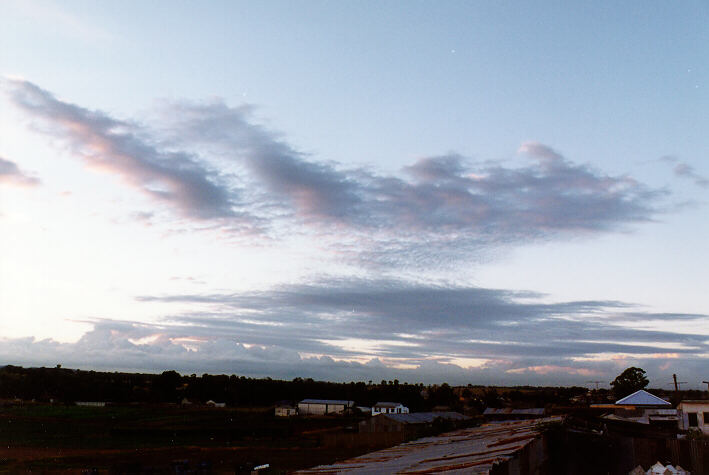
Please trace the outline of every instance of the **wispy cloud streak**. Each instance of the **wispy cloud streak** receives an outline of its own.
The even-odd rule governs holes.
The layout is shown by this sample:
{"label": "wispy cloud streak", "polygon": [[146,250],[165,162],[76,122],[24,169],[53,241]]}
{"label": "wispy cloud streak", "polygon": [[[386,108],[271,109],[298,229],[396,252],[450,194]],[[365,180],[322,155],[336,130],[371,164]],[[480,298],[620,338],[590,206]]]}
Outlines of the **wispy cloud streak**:
{"label": "wispy cloud streak", "polygon": [[183,152],[171,152],[159,149],[145,137],[145,131],[139,125],[115,119],[101,112],[89,110],[58,99],[50,93],[27,81],[7,79],[6,84],[12,102],[39,122],[38,126],[42,131],[65,140],[75,154],[79,155],[91,169],[103,171],[118,176],[123,182],[150,197],[175,208],[188,217],[202,219],[232,217],[236,214],[233,208],[236,194],[232,188],[225,184],[217,172],[210,170],[194,156]]}
{"label": "wispy cloud streak", "polygon": [[0,184],[5,184],[24,187],[30,187],[39,185],[41,183],[39,179],[28,174],[20,169],[16,163],[0,156]]}
{"label": "wispy cloud streak", "polygon": [[676,157],[672,156],[664,156],[659,159],[667,163],[673,164],[673,171],[675,176],[693,181],[695,185],[705,188],[709,188],[709,179],[699,174],[692,166],[685,162],[681,161]]}

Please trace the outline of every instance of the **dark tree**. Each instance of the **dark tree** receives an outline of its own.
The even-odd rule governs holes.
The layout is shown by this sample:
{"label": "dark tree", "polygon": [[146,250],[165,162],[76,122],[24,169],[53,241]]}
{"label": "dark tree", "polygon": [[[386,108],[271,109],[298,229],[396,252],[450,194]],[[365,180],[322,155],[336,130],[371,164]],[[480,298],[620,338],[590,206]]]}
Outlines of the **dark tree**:
{"label": "dark tree", "polygon": [[646,373],[643,369],[635,367],[629,367],[618,376],[615,379],[611,384],[615,396],[619,399],[624,397],[646,387],[650,381],[645,377]]}

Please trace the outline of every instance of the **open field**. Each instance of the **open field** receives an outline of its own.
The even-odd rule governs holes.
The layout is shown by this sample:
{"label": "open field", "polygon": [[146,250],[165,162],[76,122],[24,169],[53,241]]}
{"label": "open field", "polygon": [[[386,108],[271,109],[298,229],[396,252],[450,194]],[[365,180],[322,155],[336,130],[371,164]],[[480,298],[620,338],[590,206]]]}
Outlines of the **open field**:
{"label": "open field", "polygon": [[273,472],[281,472],[336,460],[358,454],[364,450],[321,447],[321,437],[344,424],[357,422],[350,419],[324,417],[308,419],[300,418],[283,419],[274,417],[270,408],[184,408],[173,406],[126,406],[92,407],[32,405],[0,408],[0,473],[30,470],[54,470],[79,471],[94,468],[101,472],[174,472],[174,466],[195,468],[208,467],[217,472],[244,472],[255,464],[270,463]]}

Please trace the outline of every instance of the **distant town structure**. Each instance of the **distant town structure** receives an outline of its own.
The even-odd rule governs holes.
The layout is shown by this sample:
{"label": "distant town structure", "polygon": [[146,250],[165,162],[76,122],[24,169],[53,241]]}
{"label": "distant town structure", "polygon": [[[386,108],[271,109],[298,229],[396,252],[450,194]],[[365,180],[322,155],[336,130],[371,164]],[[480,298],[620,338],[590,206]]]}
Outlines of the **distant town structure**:
{"label": "distant town structure", "polygon": [[275,407],[275,416],[280,417],[290,417],[298,415],[298,409],[294,405],[289,402],[279,402]]}
{"label": "distant town structure", "polygon": [[104,407],[106,406],[106,402],[102,401],[78,401],[74,404],[78,406],[89,407]]}
{"label": "distant town structure", "polygon": [[677,410],[678,411],[679,427],[682,430],[697,430],[705,434],[709,435],[709,400],[684,400],[679,403]]}
{"label": "distant town structure", "polygon": [[298,403],[298,412],[302,415],[314,415],[337,414],[341,414],[352,408],[354,405],[354,401],[346,400],[332,400],[310,399],[304,399]]}
{"label": "distant town structure", "polygon": [[405,414],[409,413],[409,408],[400,403],[396,402],[377,402],[371,409],[371,414],[374,416],[380,414]]}
{"label": "distant town structure", "polygon": [[221,408],[226,407],[226,403],[220,402],[216,402],[212,400],[209,400],[205,403],[207,406]]}

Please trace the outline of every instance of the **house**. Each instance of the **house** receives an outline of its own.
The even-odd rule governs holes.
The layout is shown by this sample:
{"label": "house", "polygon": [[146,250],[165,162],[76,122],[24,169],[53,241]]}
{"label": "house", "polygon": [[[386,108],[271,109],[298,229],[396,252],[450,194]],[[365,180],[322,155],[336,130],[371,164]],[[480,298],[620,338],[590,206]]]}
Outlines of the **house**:
{"label": "house", "polygon": [[591,408],[608,409],[608,413],[602,416],[611,432],[629,434],[634,433],[638,434],[643,433],[654,434],[658,436],[668,436],[677,432],[677,410],[673,408],[671,403],[644,390],[640,390],[611,404],[599,404],[591,405]]}
{"label": "house", "polygon": [[709,400],[682,400],[678,406],[678,427],[682,430],[697,430],[705,434],[709,435]]}
{"label": "house", "polygon": [[341,400],[304,399],[298,403],[298,414],[306,415],[341,414],[351,409],[354,405],[354,401]]}
{"label": "house", "polygon": [[298,409],[289,402],[279,402],[275,407],[275,416],[280,417],[287,417],[296,416],[298,413]]}
{"label": "house", "polygon": [[371,409],[372,416],[380,414],[405,414],[409,413],[409,408],[405,406],[400,403],[392,402],[377,402]]}

